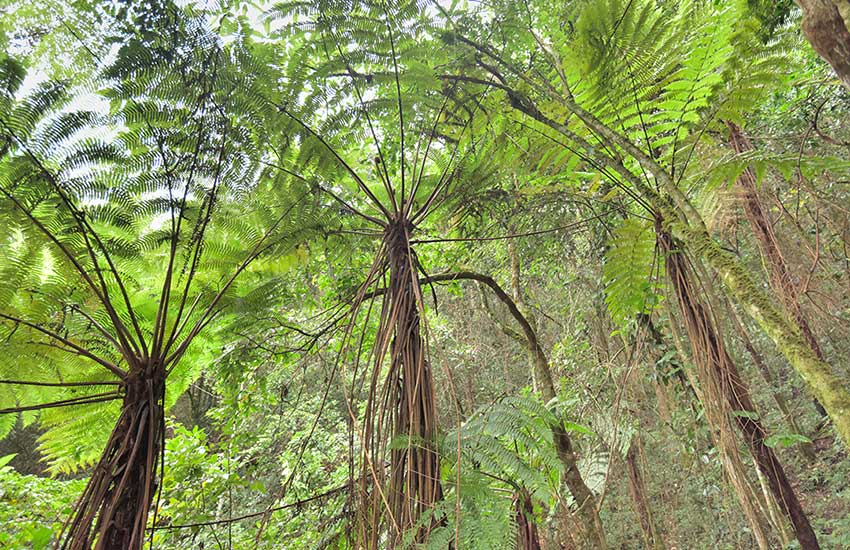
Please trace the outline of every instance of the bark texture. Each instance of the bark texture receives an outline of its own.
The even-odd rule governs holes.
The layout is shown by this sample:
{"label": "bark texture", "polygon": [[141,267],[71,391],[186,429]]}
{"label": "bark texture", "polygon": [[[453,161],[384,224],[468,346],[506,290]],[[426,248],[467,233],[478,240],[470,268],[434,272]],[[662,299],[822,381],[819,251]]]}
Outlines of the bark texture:
{"label": "bark texture", "polygon": [[[736,179],[740,194],[740,200],[753,234],[756,238],[759,250],[769,270],[771,286],[781,299],[808,344],[819,360],[825,361],[824,355],[800,303],[799,288],[778,243],[771,223],[762,206],[758,193],[756,176],[749,167]],[[739,154],[752,150],[752,146],[738,125],[729,121],[725,121],[730,133],[730,143],[734,151]]]}
{"label": "bark texture", "polygon": [[830,64],[844,86],[850,90],[850,0],[795,0],[803,12],[802,31],[816,52],[826,61]]}
{"label": "bark texture", "polygon": [[424,350],[420,321],[421,290],[418,286],[415,259],[409,248],[406,232],[400,230],[390,243],[390,280],[402,288],[401,292],[391,293],[395,337],[390,348],[390,384],[394,385],[394,378],[398,376],[398,390],[390,387],[389,392],[396,391],[393,424],[395,437],[409,437],[414,442],[405,449],[391,450],[390,507],[402,525],[410,527],[442,497],[438,455],[432,446],[437,435],[437,414],[432,371]]}
{"label": "bark texture", "polygon": [[521,490],[516,493],[514,497],[514,521],[517,526],[516,547],[519,550],[542,550],[539,534],[533,515],[533,504],[530,496],[526,490]]}
{"label": "bark texture", "polygon": [[162,448],[164,424],[163,398],[165,375],[161,368],[152,367],[130,375],[126,383],[126,391],[119,419],[108,441],[106,448],[77,505],[75,514],[66,525],[67,533],[60,545],[63,550],[139,550],[143,547],[148,517],[155,491],[154,475]]}
{"label": "bark texture", "polygon": [[634,508],[639,520],[645,548],[649,550],[661,550],[665,548],[663,541],[659,535],[654,516],[648,501],[648,494],[641,465],[641,457],[642,443],[639,436],[633,436],[626,457],[626,463],[629,481],[629,491]]}

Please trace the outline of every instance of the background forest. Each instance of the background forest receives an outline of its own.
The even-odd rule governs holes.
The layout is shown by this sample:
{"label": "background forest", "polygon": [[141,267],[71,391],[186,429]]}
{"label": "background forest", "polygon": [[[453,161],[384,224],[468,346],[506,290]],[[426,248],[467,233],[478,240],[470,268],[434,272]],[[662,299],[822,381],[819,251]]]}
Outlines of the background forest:
{"label": "background forest", "polygon": [[0,9],[0,548],[127,549],[627,549],[850,548],[850,4],[844,0],[592,0],[384,1],[2,0]]}

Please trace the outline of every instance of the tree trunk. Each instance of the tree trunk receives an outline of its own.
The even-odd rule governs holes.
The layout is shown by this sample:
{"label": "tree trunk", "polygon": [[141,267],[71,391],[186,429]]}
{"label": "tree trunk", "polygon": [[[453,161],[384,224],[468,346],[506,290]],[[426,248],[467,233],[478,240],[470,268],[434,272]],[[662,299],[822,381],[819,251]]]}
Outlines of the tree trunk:
{"label": "tree trunk", "polygon": [[[380,470],[389,441],[407,440],[407,444],[402,447],[395,445],[390,449],[389,477],[387,482],[385,505],[381,487],[363,488],[368,495],[371,518],[365,528],[369,548],[384,547],[380,525],[389,525],[389,548],[399,546],[408,530],[415,529],[414,541],[419,543],[427,541],[429,531],[437,524],[419,525],[421,516],[430,512],[434,504],[443,498],[438,454],[434,447],[437,431],[437,411],[432,372],[421,333],[422,296],[418,276],[418,261],[409,244],[410,223],[403,219],[390,224],[385,237],[389,266],[389,282],[379,332],[376,338],[375,364],[366,421],[367,432],[364,453],[369,453],[364,463]],[[374,395],[377,379],[384,371],[387,375],[378,396]],[[386,506],[393,517],[388,523],[381,520]],[[389,352],[389,369],[382,369],[383,355]],[[362,479],[369,480],[376,475],[367,467]]]}
{"label": "tree trunk", "polygon": [[[603,550],[607,548],[605,533],[597,509],[597,499],[582,478],[577,466],[577,459],[571,440],[561,422],[550,426],[559,459],[564,468],[564,481],[576,503],[576,513],[581,528],[584,532],[577,537],[588,548]],[[489,276],[473,272],[463,271],[461,272],[430,276],[422,282],[430,282],[460,280],[473,280],[488,286],[504,304],[521,327],[532,361],[532,368],[539,387],[539,393],[546,404],[556,398],[556,390],[548,360],[537,338],[535,330],[520,311],[512,298]]]}
{"label": "tree trunk", "polygon": [[[777,382],[761,355],[755,348],[738,316],[732,307],[727,302],[726,306],[729,313],[729,317],[744,346],[767,385],[773,399],[782,414],[791,433],[802,434],[802,430],[790,409],[785,398],[777,388]],[[800,451],[807,461],[812,461],[816,459],[814,447],[811,443],[806,442],[799,445]]]}
{"label": "tree trunk", "polygon": [[531,498],[527,491],[523,489],[514,495],[514,521],[517,526],[517,542],[516,546],[518,550],[541,550],[540,538],[537,527],[533,518],[533,506]]}
{"label": "tree trunk", "polygon": [[665,255],[667,274],[673,286],[693,350],[694,360],[715,378],[741,433],[769,487],[793,526],[796,538],[804,550],[819,549],[818,541],[773,449],[765,445],[766,434],[747,389],[725,347],[712,318],[705,307],[700,301],[691,280],[691,272],[684,256],[675,244],[671,235],[665,232],[659,222],[657,226],[659,246]]}
{"label": "tree trunk", "polygon": [[647,492],[640,461],[642,444],[639,435],[635,435],[630,443],[626,458],[629,480],[629,491],[635,511],[638,517],[646,550],[663,550],[665,546],[659,535],[653,514],[648,502]]}
{"label": "tree trunk", "polygon": [[545,116],[529,98],[513,89],[502,87],[508,94],[511,106],[560,133],[581,148],[592,162],[616,172],[633,185],[637,191],[669,224],[666,229],[686,246],[690,253],[705,260],[721,277],[728,291],[766,333],[795,370],[805,381],[817,400],[822,404],[846,447],[850,448],[850,391],[844,381],[833,373],[830,365],[819,359],[807,344],[795,324],[787,319],[782,308],[777,308],[768,295],[752,279],[747,271],[735,257],[718,245],[709,234],[701,215],[677,185],[676,181],[667,170],[626,137],[617,133],[579,105],[572,97],[558,96],[559,102],[607,145],[616,145],[656,178],[660,190],[656,190],[624,165],[621,158],[608,156],[565,125]]}
{"label": "tree trunk", "polygon": [[109,439],[105,450],[80,499],[74,516],[66,526],[67,533],[60,547],[69,550],[141,550],[144,543],[147,520],[155,490],[154,476],[162,446],[164,422],[163,400],[164,390],[164,372],[158,368],[151,368],[147,373],[132,373],[126,383],[126,391],[119,419]]}
{"label": "tree trunk", "polygon": [[[758,245],[761,254],[769,269],[769,278],[771,287],[780,298],[810,348],[820,361],[825,361],[825,357],[800,303],[798,286],[795,282],[790,269],[780,249],[772,226],[762,207],[758,192],[756,176],[748,166],[737,179],[742,206]],[[730,133],[730,144],[737,154],[752,150],[752,146],[737,124],[729,121],[724,121]],[[826,412],[821,404],[815,399],[814,404],[821,416],[826,416]]]}
{"label": "tree trunk", "polygon": [[803,12],[802,30],[807,39],[818,54],[830,64],[844,86],[850,89],[850,2],[846,0],[795,0]]}

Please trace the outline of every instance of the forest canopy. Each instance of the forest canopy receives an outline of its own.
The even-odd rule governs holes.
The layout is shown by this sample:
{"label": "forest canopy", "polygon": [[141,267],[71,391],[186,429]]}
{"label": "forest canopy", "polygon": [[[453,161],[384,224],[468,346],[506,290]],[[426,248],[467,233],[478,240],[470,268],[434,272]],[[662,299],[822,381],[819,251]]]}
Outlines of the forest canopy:
{"label": "forest canopy", "polygon": [[3,0],[0,14],[0,548],[84,550],[199,549],[775,549],[850,548],[850,7],[845,0],[568,0],[247,2],[239,0]]}

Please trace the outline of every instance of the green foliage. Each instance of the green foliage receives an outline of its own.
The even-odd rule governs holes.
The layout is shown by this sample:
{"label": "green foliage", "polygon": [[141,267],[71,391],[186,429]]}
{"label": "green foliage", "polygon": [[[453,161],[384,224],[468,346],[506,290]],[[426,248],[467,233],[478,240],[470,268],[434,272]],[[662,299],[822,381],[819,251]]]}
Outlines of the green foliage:
{"label": "green foliage", "polygon": [[0,531],[0,544],[4,548],[24,548],[43,550],[49,548],[54,541],[54,536],[70,513],[75,500],[84,487],[84,480],[63,481],[31,475],[22,475],[6,464],[13,457],[9,455],[0,458],[0,524],[4,526]]}
{"label": "green foliage", "polygon": [[611,241],[605,255],[603,270],[605,286],[605,301],[613,320],[621,325],[626,325],[635,319],[637,315],[651,313],[659,298],[654,287],[654,276],[659,260],[655,252],[655,235],[654,228],[644,221],[637,218],[627,218],[615,230]]}
{"label": "green foliage", "polygon": [[787,447],[802,443],[812,443],[811,439],[801,434],[787,433],[780,433],[769,436],[765,440],[765,445],[772,447]]}
{"label": "green foliage", "polygon": [[[506,398],[484,408],[465,422],[460,435],[462,451],[466,458],[482,470],[500,478],[508,479],[527,490],[537,499],[548,502],[558,494],[558,475],[560,464],[552,439],[551,424],[557,421],[555,415],[543,406],[536,396],[526,395]],[[456,443],[456,436],[448,434],[445,439],[446,446]],[[452,450],[448,447],[442,452],[446,456],[451,456]]]}
{"label": "green foliage", "polygon": [[778,27],[780,27],[788,20],[791,13],[795,6],[793,0],[747,0],[748,7],[752,15],[760,22],[761,26],[759,33],[760,37],[765,41],[769,40]]}
{"label": "green foliage", "polygon": [[[21,475],[0,459],[0,548],[39,548],[49,546],[85,483],[80,478],[98,459],[120,409],[122,373],[157,339],[168,350],[167,419],[161,498],[149,520],[155,548],[353,548],[363,439],[362,368],[372,358],[381,296],[369,318],[357,318],[358,349],[346,345],[345,312],[370,267],[382,232],[367,224],[391,199],[385,179],[397,187],[421,180],[414,199],[420,207],[433,190],[443,190],[429,220],[415,220],[417,257],[427,273],[469,268],[497,277],[536,333],[558,385],[558,398],[547,404],[528,390],[527,344],[501,305],[486,309],[467,283],[424,286],[439,410],[442,499],[416,525],[437,527],[421,545],[407,532],[406,548],[515,548],[514,498],[527,492],[534,502],[530,517],[549,547],[564,543],[560,511],[574,507],[552,439],[552,425],[564,426],[577,452],[579,475],[596,496],[610,547],[633,547],[641,536],[626,470],[636,448],[650,506],[666,546],[746,548],[754,545],[684,366],[691,361],[667,339],[683,337],[675,308],[663,308],[653,219],[660,213],[677,225],[716,204],[718,224],[700,241],[733,250],[760,283],[762,261],[725,191],[746,168],[752,168],[769,204],[768,213],[825,353],[841,377],[847,355],[847,148],[846,95],[836,93],[788,20],[796,16],[789,1],[725,0],[441,3],[360,1],[187,3],[155,2],[35,2],[0,11],[0,409],[34,408],[0,416],[0,444],[38,448],[49,469],[38,475]],[[759,413],[825,547],[847,547],[846,451],[829,446],[829,427],[818,433],[801,384],[758,332],[753,344],[784,382],[750,385]],[[756,149],[731,156],[723,120],[748,128]],[[803,429],[788,429],[773,405],[774,393],[786,394]],[[381,452],[423,444],[421,438],[398,435]],[[795,454],[803,442],[819,448],[815,462],[801,462]],[[659,331],[651,343],[637,326],[647,318]],[[731,332],[726,346],[737,363],[745,357]],[[13,442],[23,432],[37,442]]]}
{"label": "green foliage", "polygon": [[[164,404],[169,407],[212,358],[211,352],[221,345],[208,323],[217,317],[267,305],[257,293],[267,295],[273,278],[299,261],[294,246],[330,221],[321,205],[307,201],[311,188],[268,167],[263,158],[279,141],[270,142],[265,126],[278,115],[270,99],[274,75],[260,66],[239,41],[224,46],[199,14],[190,10],[159,22],[168,30],[164,35],[126,37],[114,60],[101,68],[84,87],[48,81],[26,95],[17,94],[25,75],[13,62],[6,63],[2,121],[7,147],[0,162],[4,255],[11,259],[2,265],[4,280],[0,288],[4,355],[0,367],[2,379],[35,382],[117,382],[114,375],[155,346],[168,357],[169,385]],[[117,406],[86,404],[77,412],[60,406],[42,414],[42,449],[55,471],[69,471],[97,460]],[[0,408],[103,397],[106,386],[62,388],[26,385],[0,387]],[[97,101],[93,110],[84,110],[84,98]]]}

